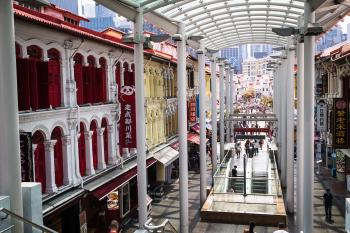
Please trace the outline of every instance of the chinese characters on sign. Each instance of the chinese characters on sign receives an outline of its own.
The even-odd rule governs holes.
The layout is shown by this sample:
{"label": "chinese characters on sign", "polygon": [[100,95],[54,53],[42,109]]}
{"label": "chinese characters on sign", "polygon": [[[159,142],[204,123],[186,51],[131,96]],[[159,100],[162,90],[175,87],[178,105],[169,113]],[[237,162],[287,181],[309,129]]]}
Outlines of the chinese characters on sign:
{"label": "chinese characters on sign", "polygon": [[320,101],[317,105],[317,131],[320,132],[326,132],[327,130],[327,106],[324,101]]}
{"label": "chinese characters on sign", "polygon": [[135,90],[133,86],[125,86],[121,88],[120,97],[121,108],[120,131],[120,144],[122,148],[135,148],[136,146],[136,120],[135,97]]}
{"label": "chinese characters on sign", "polygon": [[334,119],[333,130],[333,146],[334,148],[343,149],[348,147],[348,103],[346,99],[339,98],[335,98],[334,101],[333,105],[334,109],[333,114],[334,114],[333,121]]}
{"label": "chinese characters on sign", "polygon": [[32,139],[31,141],[32,136],[30,132],[20,132],[20,150],[21,168],[21,172],[22,182],[32,182],[34,181],[33,176],[33,164]]}
{"label": "chinese characters on sign", "polygon": [[192,122],[196,122],[196,102],[195,100],[191,100],[189,103],[189,122],[194,123]]}

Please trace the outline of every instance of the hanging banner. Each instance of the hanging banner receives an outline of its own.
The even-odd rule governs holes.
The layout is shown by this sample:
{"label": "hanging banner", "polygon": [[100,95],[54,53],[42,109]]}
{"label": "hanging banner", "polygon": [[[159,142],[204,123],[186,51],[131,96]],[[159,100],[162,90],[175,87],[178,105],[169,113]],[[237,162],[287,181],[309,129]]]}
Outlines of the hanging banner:
{"label": "hanging banner", "polygon": [[237,132],[261,132],[266,133],[270,132],[270,129],[268,128],[234,128],[234,131]]}
{"label": "hanging banner", "polygon": [[196,101],[194,100],[190,100],[189,103],[189,109],[188,113],[189,115],[188,119],[189,117],[189,122],[192,123],[196,122],[197,119],[196,114]]}
{"label": "hanging banner", "polygon": [[333,112],[333,122],[334,120],[333,129],[333,148],[341,149],[345,149],[348,148],[348,102],[346,99],[340,98],[335,98],[333,104],[334,111]]}
{"label": "hanging banner", "polygon": [[120,129],[120,142],[121,148],[136,148],[136,113],[135,94],[135,90],[134,86],[123,86],[120,92],[119,101],[120,99],[121,106]]}
{"label": "hanging banner", "polygon": [[319,132],[327,132],[327,106],[325,102],[323,101],[319,101],[317,105],[317,117],[316,121],[317,125],[316,126],[316,130]]}
{"label": "hanging banner", "polygon": [[29,132],[20,132],[20,149],[21,169],[21,176],[22,182],[32,182],[34,181],[33,176],[33,159],[32,146],[32,142],[31,137],[32,139],[32,134]]}

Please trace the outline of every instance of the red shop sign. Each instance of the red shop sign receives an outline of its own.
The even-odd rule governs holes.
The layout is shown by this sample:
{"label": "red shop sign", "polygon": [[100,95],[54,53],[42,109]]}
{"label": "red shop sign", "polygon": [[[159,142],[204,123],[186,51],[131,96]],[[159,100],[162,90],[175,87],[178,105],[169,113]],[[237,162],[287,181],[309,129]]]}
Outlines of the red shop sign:
{"label": "red shop sign", "polygon": [[334,107],[333,114],[333,121],[334,119],[333,128],[333,148],[339,149],[343,149],[348,148],[348,102],[346,99],[340,98],[335,98],[333,104],[333,109]]}
{"label": "red shop sign", "polygon": [[136,113],[135,94],[135,90],[134,86],[123,86],[120,92],[119,101],[120,99],[121,107],[120,130],[120,142],[121,148],[136,148]]}
{"label": "red shop sign", "polygon": [[192,122],[196,122],[196,101],[191,100],[189,103],[189,112],[188,110],[189,114],[189,122],[194,123]]}

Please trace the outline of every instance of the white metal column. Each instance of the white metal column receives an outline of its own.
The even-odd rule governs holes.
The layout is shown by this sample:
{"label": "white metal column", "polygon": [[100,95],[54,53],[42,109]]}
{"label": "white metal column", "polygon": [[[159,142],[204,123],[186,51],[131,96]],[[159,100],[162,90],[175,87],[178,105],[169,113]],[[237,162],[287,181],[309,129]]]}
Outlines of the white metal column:
{"label": "white metal column", "polygon": [[287,99],[286,104],[287,109],[286,126],[286,136],[287,134],[286,143],[287,150],[286,157],[286,184],[287,188],[286,192],[287,206],[287,211],[290,213],[294,213],[294,104],[294,69],[295,53],[294,48],[288,51],[287,60],[287,66],[286,95]]}
{"label": "white metal column", "polygon": [[186,72],[186,43],[185,26],[183,22],[178,23],[179,29],[179,33],[182,37],[182,40],[177,42],[177,52],[178,56],[177,71],[178,102],[178,117],[179,153],[179,178],[180,206],[180,233],[188,233],[189,229],[188,210],[188,159],[187,136],[187,121],[186,92],[186,85],[187,81]]}
{"label": "white metal column", "polygon": [[304,43],[297,43],[297,70],[298,68],[297,75],[297,114],[298,112],[297,119],[297,157],[296,188],[297,188],[296,199],[297,204],[296,207],[296,222],[298,231],[303,230],[304,213],[303,196],[303,181],[304,177],[303,175],[304,139],[304,79]]}
{"label": "white metal column", "polygon": [[[225,113],[226,118],[228,118],[230,113],[230,68],[228,64],[225,68],[225,80],[226,96],[225,100],[226,108],[226,115]],[[230,141],[230,121],[226,121],[226,143],[229,143]]]}
{"label": "white metal column", "polygon": [[[313,199],[314,177],[314,115],[314,109],[315,105],[314,101],[315,95],[314,96],[315,80],[315,63],[314,59],[315,51],[315,36],[308,36],[304,38],[304,100],[304,126],[308,127],[306,131],[304,128],[304,154],[307,155],[303,157],[304,165],[303,169],[304,171],[304,200],[304,232],[313,232]],[[315,23],[315,15],[312,11],[309,1],[305,1],[304,12],[305,21],[304,24],[305,28],[310,23]]]}
{"label": "white metal column", "polygon": [[[211,141],[212,147],[212,175],[213,177],[217,169],[217,96],[216,83],[217,79],[216,70],[216,59],[215,55],[213,55],[211,61],[211,102],[212,132],[212,143]],[[213,184],[214,182],[214,177],[213,179]]]}
{"label": "white metal column", "polygon": [[199,101],[200,135],[200,209],[204,203],[206,199],[206,188],[207,184],[206,171],[206,122],[205,99],[205,91],[206,93],[205,86],[205,53],[204,55],[205,50],[203,41],[200,41],[200,48],[197,53],[198,53],[199,78]]}
{"label": "white metal column", "polygon": [[281,151],[281,167],[280,165],[281,173],[281,183],[282,187],[286,187],[286,176],[287,170],[286,172],[287,164],[286,158],[287,156],[287,127],[286,120],[287,116],[286,93],[286,86],[285,84],[287,80],[286,81],[287,66],[287,62],[286,60],[282,60],[282,64],[280,76],[281,86],[280,91],[281,89],[281,132],[280,130],[281,136],[281,141],[280,145]]}
{"label": "white metal column", "polygon": [[220,132],[220,164],[223,160],[224,156],[224,129],[224,93],[224,65],[225,64],[221,63],[219,65],[220,78],[219,76],[220,86],[220,90],[219,88],[220,94],[219,92],[220,96]]}
{"label": "white metal column", "polygon": [[[136,92],[135,90],[136,100],[136,109],[137,145],[137,178],[138,196],[139,228],[143,229],[144,225],[147,220],[147,181],[146,160],[146,156],[145,123],[145,109],[144,80],[144,65],[143,46],[143,42],[140,42],[134,45],[135,76]],[[143,13],[141,8],[138,8],[136,17],[134,25],[134,35],[137,41],[140,41],[143,36]]]}
{"label": "white metal column", "polygon": [[[234,81],[233,79],[234,75],[234,71],[232,68],[230,71],[230,110],[229,114],[233,114],[234,110]],[[230,134],[230,138],[231,140],[231,135],[233,135],[233,128],[234,122],[230,122],[230,128],[229,132]]]}
{"label": "white metal column", "polygon": [[[17,214],[23,215],[21,180],[21,173],[19,131],[18,112],[16,71],[15,48],[14,22],[13,11],[13,0],[5,0],[1,2],[0,13],[0,71],[0,108],[2,109],[0,112],[0,131],[2,132],[2,136],[0,142],[0,195],[6,195],[10,196],[10,200],[11,210]],[[23,226],[20,222],[14,221],[15,227],[14,232],[23,232]]]}

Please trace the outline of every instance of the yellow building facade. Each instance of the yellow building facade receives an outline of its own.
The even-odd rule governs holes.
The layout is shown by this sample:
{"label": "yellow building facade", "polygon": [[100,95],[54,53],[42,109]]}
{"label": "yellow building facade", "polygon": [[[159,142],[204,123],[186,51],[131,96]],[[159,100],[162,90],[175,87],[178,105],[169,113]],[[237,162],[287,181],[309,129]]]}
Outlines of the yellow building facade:
{"label": "yellow building facade", "polygon": [[177,87],[176,83],[177,81],[175,73],[177,69],[173,66],[162,62],[147,60],[145,63],[144,73],[146,114],[146,141],[149,149],[160,144],[166,142],[169,137],[176,135],[177,129],[177,104],[176,97]]}

